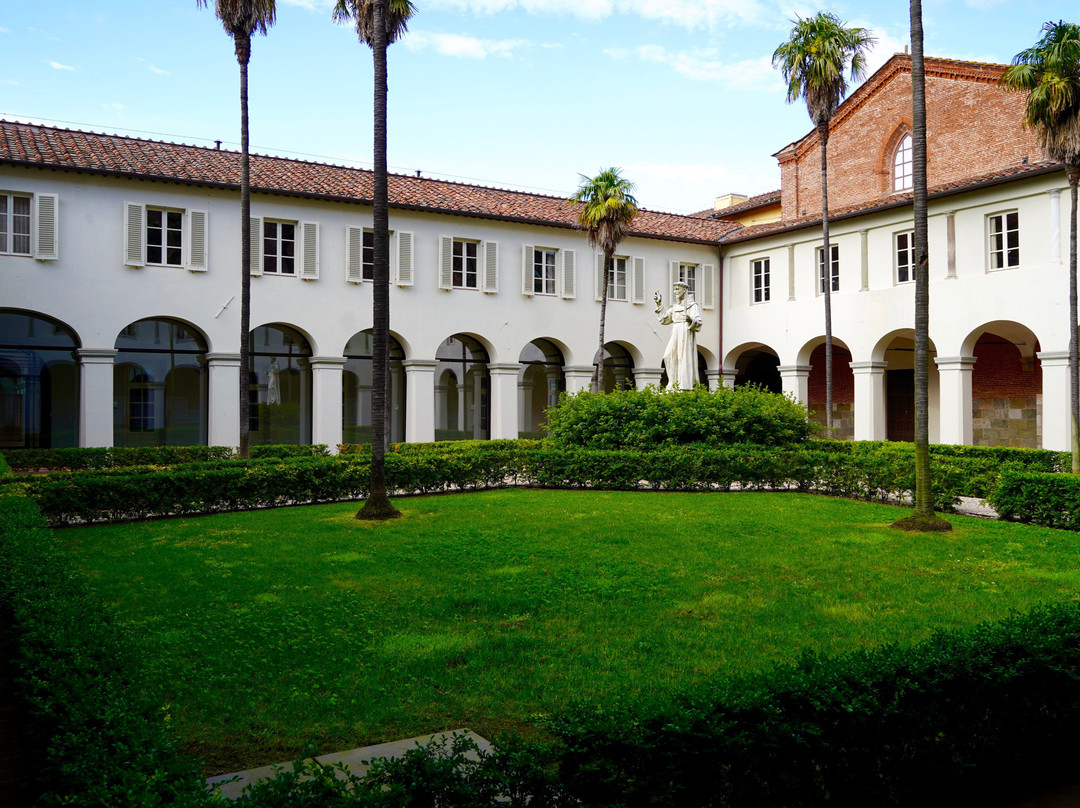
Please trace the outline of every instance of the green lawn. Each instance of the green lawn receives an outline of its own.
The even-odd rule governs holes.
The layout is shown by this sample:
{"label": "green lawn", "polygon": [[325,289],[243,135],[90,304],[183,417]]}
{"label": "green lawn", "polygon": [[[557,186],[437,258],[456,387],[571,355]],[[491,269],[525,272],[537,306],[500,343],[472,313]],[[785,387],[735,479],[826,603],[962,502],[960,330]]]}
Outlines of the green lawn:
{"label": "green lawn", "polygon": [[558,710],[575,697],[631,699],[688,687],[703,679],[795,659],[804,647],[832,653],[888,641],[911,642],[938,628],[963,626],[1080,592],[1080,537],[1070,533],[952,516],[956,530],[945,534],[906,534],[887,528],[903,509],[798,494],[679,494],[503,490],[481,493],[396,500],[404,518],[377,525],[353,520],[356,503],[281,509],[62,531],[100,592],[146,644],[146,662],[167,694],[169,712],[189,751],[207,759],[208,771],[225,771],[292,758],[309,742],[328,752],[465,725],[488,737],[504,731],[534,732],[535,717]]}

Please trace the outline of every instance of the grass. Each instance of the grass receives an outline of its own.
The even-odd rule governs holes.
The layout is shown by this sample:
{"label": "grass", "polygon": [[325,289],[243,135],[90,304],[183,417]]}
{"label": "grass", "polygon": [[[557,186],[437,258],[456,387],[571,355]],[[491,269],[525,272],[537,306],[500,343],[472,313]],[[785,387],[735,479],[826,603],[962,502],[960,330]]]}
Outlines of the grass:
{"label": "grass", "polygon": [[404,518],[378,524],[355,521],[355,502],[67,530],[62,535],[106,599],[145,643],[147,663],[164,692],[168,711],[188,750],[206,760],[209,773],[293,759],[309,742],[326,752],[465,726],[489,737],[504,731],[537,732],[536,719],[576,699],[647,699],[715,677],[793,660],[806,648],[833,653],[889,641],[914,642],[936,628],[953,628],[1003,616],[1038,601],[1075,597],[1080,588],[1080,536],[1058,531],[956,516],[950,534],[911,534],[888,528],[903,509],[797,494],[681,494],[506,490],[472,494],[395,500]]}

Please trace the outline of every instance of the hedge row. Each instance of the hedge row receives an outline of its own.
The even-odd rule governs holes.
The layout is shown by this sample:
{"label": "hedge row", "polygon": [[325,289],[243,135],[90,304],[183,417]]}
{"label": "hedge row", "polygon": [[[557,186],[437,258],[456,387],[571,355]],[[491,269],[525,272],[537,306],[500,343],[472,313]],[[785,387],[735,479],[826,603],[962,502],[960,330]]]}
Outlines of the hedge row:
{"label": "hedge row", "polygon": [[[49,449],[4,449],[3,454],[11,468],[21,471],[56,470],[90,470],[139,466],[169,466],[185,463],[227,460],[236,458],[235,449],[219,446],[156,446],[150,447],[65,448]],[[328,452],[326,445],[275,445],[250,447],[251,458],[276,458],[306,456],[326,456]]]}
{"label": "hedge row", "polygon": [[1073,772],[1080,744],[1075,728],[1080,720],[1080,604],[1047,607],[963,632],[940,633],[913,647],[888,646],[834,658],[806,655],[798,664],[739,679],[722,681],[658,707],[583,704],[553,724],[565,747],[559,767],[568,788],[588,806],[855,806],[976,804],[1007,789],[1022,788]]}
{"label": "hedge row", "polygon": [[159,704],[148,696],[134,641],[90,592],[85,578],[57,544],[35,505],[22,497],[0,497],[0,607],[5,625],[2,653],[15,687],[3,696],[15,700],[19,720],[20,750],[26,779],[23,788],[26,804],[94,806],[199,806],[208,804],[195,764],[177,754],[177,745],[165,725]]}
{"label": "hedge row", "polygon": [[1016,471],[1007,471],[1002,474],[1000,483],[988,499],[1002,519],[1071,530],[1080,530],[1080,476],[1069,474],[1056,474]]}

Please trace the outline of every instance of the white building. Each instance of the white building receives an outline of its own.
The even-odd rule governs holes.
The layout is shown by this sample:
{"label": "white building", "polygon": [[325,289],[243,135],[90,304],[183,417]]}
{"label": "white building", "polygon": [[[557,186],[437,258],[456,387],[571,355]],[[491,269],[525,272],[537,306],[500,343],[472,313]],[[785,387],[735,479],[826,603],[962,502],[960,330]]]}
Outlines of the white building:
{"label": "white building", "polygon": [[[237,153],[0,121],[0,446],[195,444],[235,445],[238,439],[240,236]],[[560,392],[588,386],[598,331],[598,262],[565,199],[396,175],[391,178],[392,439],[414,441],[460,436],[503,438],[539,432],[541,412]],[[931,339],[938,355],[931,381],[932,441],[1068,448],[1067,311],[1066,179],[1061,168],[1041,162],[1033,138],[1019,128],[1019,99],[995,88],[1000,67],[927,59],[931,204]],[[688,279],[706,317],[699,338],[699,372],[706,383],[760,381],[821,409],[823,318],[819,289],[820,189],[815,197],[816,134],[780,151],[782,190],[692,217],[643,211],[619,250],[608,308],[606,386],[659,384],[667,332],[653,314],[652,291],[669,296],[674,279]],[[371,172],[275,158],[253,157],[252,387],[249,420],[253,443],[365,441],[369,429]],[[830,136],[830,207],[834,213],[836,385],[841,437],[909,439],[913,302],[907,235],[911,229],[909,60],[897,55],[841,106]]]}

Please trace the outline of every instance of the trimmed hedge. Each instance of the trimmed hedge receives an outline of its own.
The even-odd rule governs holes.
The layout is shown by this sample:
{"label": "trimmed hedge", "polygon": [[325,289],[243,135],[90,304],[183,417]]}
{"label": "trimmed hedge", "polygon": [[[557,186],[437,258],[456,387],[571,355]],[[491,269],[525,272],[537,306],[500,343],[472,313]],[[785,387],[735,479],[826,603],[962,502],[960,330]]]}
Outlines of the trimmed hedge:
{"label": "trimmed hedge", "polygon": [[552,724],[565,747],[559,768],[568,789],[589,806],[776,806],[974,804],[987,795],[1040,782],[1040,775],[1072,773],[1080,744],[1074,728],[1080,720],[1080,604],[1050,606],[964,632],[942,632],[913,647],[888,646],[838,657],[804,656],[798,664],[718,683],[659,706],[583,704]]}
{"label": "trimmed hedge", "polygon": [[1080,530],[1080,477],[1072,474],[1054,474],[1011,470],[1002,473],[1000,483],[988,498],[988,502],[995,508],[1002,519],[1070,530]]}
{"label": "trimmed hedge", "polygon": [[187,446],[163,446],[156,447],[61,448],[57,449],[5,449],[3,453],[11,467],[20,471],[55,470],[65,469],[76,470],[99,469],[146,465],[172,465],[189,462],[200,462],[229,459],[235,451],[228,447]]}

